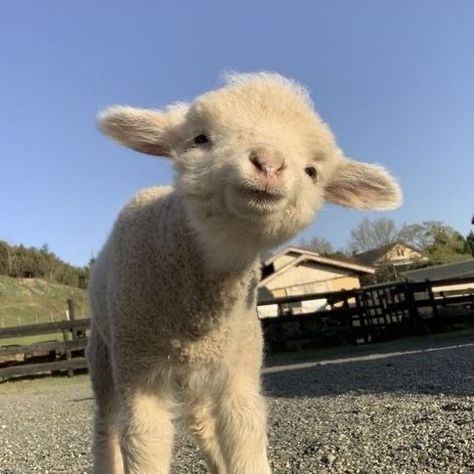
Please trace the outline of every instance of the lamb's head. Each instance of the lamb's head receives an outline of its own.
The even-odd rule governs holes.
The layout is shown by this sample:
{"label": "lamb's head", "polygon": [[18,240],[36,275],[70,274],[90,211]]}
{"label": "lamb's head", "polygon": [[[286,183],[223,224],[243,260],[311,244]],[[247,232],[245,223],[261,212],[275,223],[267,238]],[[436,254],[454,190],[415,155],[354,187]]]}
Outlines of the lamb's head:
{"label": "lamb's head", "polygon": [[290,238],[310,223],[321,206],[326,201],[361,209],[387,209],[397,207],[402,199],[398,185],[382,167],[350,160],[340,151],[329,128],[318,116],[305,89],[295,83],[276,74],[259,73],[230,76],[226,86],[200,96],[191,104],[177,104],[163,111],[135,109],[127,107],[114,107],[105,111],[100,118],[101,128],[105,133],[123,144],[141,152],[173,158],[177,172],[176,187],[184,199],[192,225],[206,243],[225,248],[227,253],[237,251],[242,258],[242,248],[251,248],[253,252],[278,244]]}

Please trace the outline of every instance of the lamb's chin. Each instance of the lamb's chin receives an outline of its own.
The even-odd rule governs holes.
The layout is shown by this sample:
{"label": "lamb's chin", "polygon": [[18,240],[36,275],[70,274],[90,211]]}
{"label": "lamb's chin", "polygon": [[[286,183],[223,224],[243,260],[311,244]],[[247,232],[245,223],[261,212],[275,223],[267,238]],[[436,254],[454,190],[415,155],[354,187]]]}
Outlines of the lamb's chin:
{"label": "lamb's chin", "polygon": [[239,218],[254,221],[252,220],[272,219],[282,212],[285,206],[286,198],[280,194],[272,194],[257,190],[228,187],[226,191],[225,198],[225,203],[229,212]]}

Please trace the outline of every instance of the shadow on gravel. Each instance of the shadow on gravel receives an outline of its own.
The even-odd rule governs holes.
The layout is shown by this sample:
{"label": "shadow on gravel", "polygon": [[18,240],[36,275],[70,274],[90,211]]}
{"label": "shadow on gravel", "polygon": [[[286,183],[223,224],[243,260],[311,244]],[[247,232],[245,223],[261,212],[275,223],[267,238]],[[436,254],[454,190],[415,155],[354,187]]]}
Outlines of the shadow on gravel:
{"label": "shadow on gravel", "polygon": [[82,398],[79,398],[68,400],[69,403],[79,403],[81,402],[94,400],[94,397],[86,397]]}
{"label": "shadow on gravel", "polygon": [[264,385],[265,393],[270,396],[291,398],[296,397],[313,397],[342,394],[350,392],[372,393],[393,392],[416,394],[474,395],[474,341],[464,339],[447,343],[431,341],[431,346],[423,342],[419,348],[412,346],[408,349],[376,347],[368,353],[358,354],[338,358],[337,355],[326,360],[270,367],[264,370]]}

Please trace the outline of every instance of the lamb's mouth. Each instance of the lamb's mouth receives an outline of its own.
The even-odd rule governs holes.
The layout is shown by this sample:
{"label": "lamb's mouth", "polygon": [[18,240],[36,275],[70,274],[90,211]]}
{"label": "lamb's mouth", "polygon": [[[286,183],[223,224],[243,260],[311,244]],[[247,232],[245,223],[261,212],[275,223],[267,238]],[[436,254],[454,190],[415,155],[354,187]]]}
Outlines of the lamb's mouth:
{"label": "lamb's mouth", "polygon": [[236,216],[246,219],[260,219],[265,216],[270,216],[281,211],[282,208],[287,200],[283,193],[266,190],[256,186],[231,186],[226,189],[225,200],[229,211]]}
{"label": "lamb's mouth", "polygon": [[256,204],[270,205],[279,203],[280,201],[284,199],[284,195],[280,193],[269,191],[268,189],[264,189],[248,187],[243,187],[239,189],[242,197],[243,197],[251,203]]}

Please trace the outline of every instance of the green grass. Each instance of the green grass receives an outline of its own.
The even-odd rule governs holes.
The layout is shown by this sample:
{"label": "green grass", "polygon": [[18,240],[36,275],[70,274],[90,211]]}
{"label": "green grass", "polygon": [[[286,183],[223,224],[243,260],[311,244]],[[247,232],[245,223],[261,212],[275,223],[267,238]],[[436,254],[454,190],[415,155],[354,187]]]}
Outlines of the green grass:
{"label": "green grass", "polygon": [[75,304],[76,316],[80,317],[89,316],[89,310],[85,290],[47,281],[35,278],[31,279],[23,279],[0,276],[0,326],[13,326],[62,320],[66,318],[67,299],[73,299]]}
{"label": "green grass", "polygon": [[[0,276],[0,327],[6,327],[58,321],[66,319],[67,299],[72,299],[75,304],[76,318],[88,317],[90,313],[85,290],[47,281],[40,279],[23,279]],[[4,339],[0,339],[0,346],[14,344],[30,344],[43,341],[62,340],[62,333],[57,333]]]}
{"label": "green grass", "polygon": [[0,346],[17,345],[29,345],[41,342],[62,341],[64,340],[63,334],[58,332],[54,333],[19,337],[5,338],[0,339]]}

